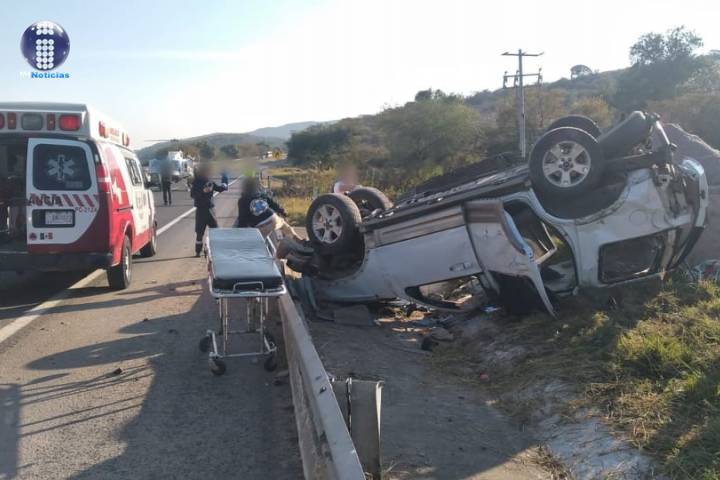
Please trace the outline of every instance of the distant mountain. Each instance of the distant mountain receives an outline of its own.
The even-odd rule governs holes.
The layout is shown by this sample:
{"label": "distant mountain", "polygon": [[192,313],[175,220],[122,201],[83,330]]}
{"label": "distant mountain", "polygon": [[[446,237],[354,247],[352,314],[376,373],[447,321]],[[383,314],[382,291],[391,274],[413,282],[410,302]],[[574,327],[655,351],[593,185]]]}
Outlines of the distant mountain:
{"label": "distant mountain", "polygon": [[159,150],[169,148],[182,143],[193,143],[201,141],[205,141],[209,144],[218,148],[226,145],[233,144],[237,145],[248,144],[254,145],[260,142],[265,142],[271,147],[284,147],[285,142],[289,139],[293,132],[297,132],[318,124],[331,123],[327,122],[306,121],[287,124],[275,127],[268,127],[262,128],[246,133],[214,133],[192,137],[178,139],[173,141],[163,141],[138,150],[137,153],[141,160],[148,160],[155,157],[155,153]]}
{"label": "distant mountain", "polygon": [[305,121],[301,122],[291,123],[275,127],[265,127],[249,132],[247,134],[265,137],[274,137],[288,140],[294,132],[299,132],[315,125],[321,124],[334,123],[331,122]]}

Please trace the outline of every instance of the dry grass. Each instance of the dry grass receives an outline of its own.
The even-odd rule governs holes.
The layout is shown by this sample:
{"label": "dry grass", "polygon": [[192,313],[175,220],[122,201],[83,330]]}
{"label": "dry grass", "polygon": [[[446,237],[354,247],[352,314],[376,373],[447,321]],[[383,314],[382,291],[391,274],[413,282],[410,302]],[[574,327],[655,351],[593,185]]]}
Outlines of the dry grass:
{"label": "dry grass", "polygon": [[286,212],[287,216],[287,221],[294,226],[305,226],[305,216],[312,200],[310,197],[277,197],[277,201],[282,205]]}
{"label": "dry grass", "polygon": [[270,177],[270,185],[280,203],[286,210],[289,223],[295,226],[304,226],[306,213],[314,197],[322,193],[329,192],[335,179],[335,172],[331,170],[319,170],[303,169],[292,167],[269,168],[265,173]]}

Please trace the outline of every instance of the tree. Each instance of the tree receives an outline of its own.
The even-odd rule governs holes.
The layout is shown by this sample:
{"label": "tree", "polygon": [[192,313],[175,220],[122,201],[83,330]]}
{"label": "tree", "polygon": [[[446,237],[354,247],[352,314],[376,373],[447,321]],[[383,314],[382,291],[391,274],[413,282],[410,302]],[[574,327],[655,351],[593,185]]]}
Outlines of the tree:
{"label": "tree", "polygon": [[687,29],[683,26],[679,26],[667,31],[665,34],[653,33],[644,34],[630,49],[630,57],[633,65],[649,65],[661,62],[674,62],[686,59],[692,57],[695,51],[699,48],[703,46],[702,38],[692,31]]}
{"label": "tree", "polygon": [[571,70],[571,79],[575,79],[580,77],[592,75],[593,73],[589,66],[584,65],[580,64],[572,67]]}
{"label": "tree", "polygon": [[239,145],[229,144],[228,145],[224,145],[220,147],[220,151],[227,157],[231,159],[234,159],[239,157],[240,150],[238,146]]}
{"label": "tree", "polygon": [[385,144],[389,152],[391,166],[402,166],[406,172],[405,179],[410,180],[421,178],[431,173],[437,173],[480,158],[481,120],[479,113],[454,97],[434,95],[432,99],[409,103],[402,107],[388,109],[381,113],[378,119],[379,126],[386,140]]}
{"label": "tree", "polygon": [[619,77],[614,103],[620,109],[626,111],[645,107],[648,101],[673,98],[681,92],[682,86],[696,76],[705,63],[693,53],[703,45],[702,39],[693,32],[681,26],[670,30],[663,34],[649,33],[642,36],[630,49],[630,55],[632,66]]}
{"label": "tree", "polygon": [[199,156],[203,159],[207,160],[211,160],[215,155],[215,148],[206,141],[202,139],[202,141],[197,142],[193,145],[198,149]]}

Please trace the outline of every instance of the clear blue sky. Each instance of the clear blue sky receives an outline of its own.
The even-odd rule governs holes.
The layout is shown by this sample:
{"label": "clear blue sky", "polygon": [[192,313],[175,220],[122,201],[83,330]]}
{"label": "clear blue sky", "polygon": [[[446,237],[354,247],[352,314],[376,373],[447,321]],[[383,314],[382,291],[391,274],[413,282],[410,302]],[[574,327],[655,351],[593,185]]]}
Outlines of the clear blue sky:
{"label": "clear blue sky", "polygon": [[[547,52],[543,58],[527,66],[531,70],[542,64],[547,80],[567,76],[571,66],[579,62],[601,70],[626,66],[628,47],[640,34],[685,24],[703,36],[707,48],[720,48],[720,2],[660,0],[588,2],[577,0],[490,2],[475,0],[259,0],[123,1],[109,2],[35,0],[4,3],[0,44],[1,100],[72,101],[92,103],[124,123],[139,147],[145,139],[190,136],[216,131],[237,132],[295,121],[325,120],[376,112],[386,105],[400,104],[412,98],[417,90],[432,87],[462,93],[500,87],[503,70],[515,70],[512,60],[498,56],[502,51],[522,48]],[[60,70],[71,74],[70,80],[42,80],[22,78],[19,73],[30,69],[19,52],[19,38],[26,27],[39,19],[59,22],[70,34],[72,52]]]}

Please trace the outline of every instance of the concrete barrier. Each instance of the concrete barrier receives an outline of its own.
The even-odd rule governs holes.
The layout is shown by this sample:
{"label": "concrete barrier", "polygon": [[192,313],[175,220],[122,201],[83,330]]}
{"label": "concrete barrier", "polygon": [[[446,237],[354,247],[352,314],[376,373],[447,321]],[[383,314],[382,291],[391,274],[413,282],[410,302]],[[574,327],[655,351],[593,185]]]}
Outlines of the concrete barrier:
{"label": "concrete barrier", "polygon": [[281,296],[278,303],[282,319],[284,340],[300,448],[305,478],[315,480],[364,480],[365,476],[359,457],[350,435],[329,379],[311,339],[307,326],[289,294]]}

